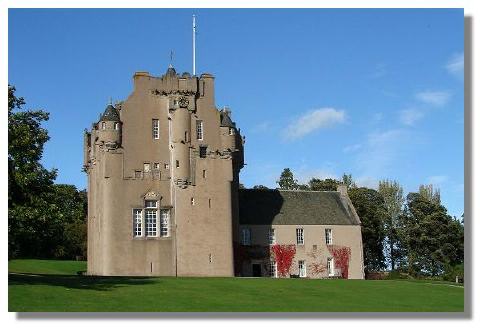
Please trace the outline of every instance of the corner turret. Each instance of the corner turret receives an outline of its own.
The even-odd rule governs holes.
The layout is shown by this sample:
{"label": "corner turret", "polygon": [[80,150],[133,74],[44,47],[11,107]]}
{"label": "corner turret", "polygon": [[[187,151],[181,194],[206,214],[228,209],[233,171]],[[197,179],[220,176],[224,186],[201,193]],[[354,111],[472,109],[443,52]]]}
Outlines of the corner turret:
{"label": "corner turret", "polygon": [[103,143],[107,149],[115,149],[121,146],[121,134],[122,124],[120,120],[120,115],[118,110],[110,103],[106,108],[103,114],[102,114],[96,127],[98,132],[98,142]]}

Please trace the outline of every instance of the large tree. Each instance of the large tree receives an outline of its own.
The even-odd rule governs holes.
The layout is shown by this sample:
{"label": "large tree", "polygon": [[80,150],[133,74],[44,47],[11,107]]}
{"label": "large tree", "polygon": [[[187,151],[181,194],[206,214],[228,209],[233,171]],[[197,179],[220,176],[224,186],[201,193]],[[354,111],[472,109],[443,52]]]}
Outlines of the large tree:
{"label": "large tree", "polygon": [[381,195],[375,190],[362,187],[360,188],[353,188],[348,191],[348,194],[362,223],[361,229],[362,233],[364,256],[364,264],[366,273],[385,269],[385,258],[383,250],[383,243],[385,235],[383,223],[387,214],[385,204]]}
{"label": "large tree", "polygon": [[282,172],[277,183],[279,185],[279,189],[286,190],[297,190],[298,188],[298,182],[294,177],[293,173],[292,172],[289,168],[285,168]]}
{"label": "large tree", "polygon": [[8,188],[9,220],[8,224],[9,234],[9,256],[28,256],[37,255],[44,250],[42,246],[42,240],[52,231],[48,223],[52,210],[51,206],[46,200],[47,194],[51,193],[54,180],[56,176],[56,170],[46,170],[40,162],[43,152],[44,145],[49,139],[47,130],[42,127],[42,123],[48,120],[49,114],[41,110],[23,110],[22,108],[25,103],[24,99],[15,95],[15,87],[8,85]]}
{"label": "large tree", "polygon": [[410,193],[407,197],[407,205],[403,215],[404,229],[404,236],[408,250],[408,262],[409,272],[414,275],[425,274],[435,276],[443,273],[451,267],[463,262],[464,250],[464,234],[463,227],[459,221],[454,219],[448,215],[445,207],[438,203],[437,198],[429,198],[419,193]]}
{"label": "large tree", "polygon": [[337,180],[329,178],[325,179],[312,178],[308,183],[309,187],[310,190],[315,191],[336,191],[338,185],[342,183],[341,182]]}
{"label": "large tree", "polygon": [[397,181],[384,180],[380,181],[378,190],[384,199],[387,213],[385,219],[384,226],[386,237],[386,248],[387,258],[390,264],[391,270],[395,270],[397,266],[403,257],[404,251],[400,236],[400,224],[399,219],[402,212],[404,202],[403,189]]}
{"label": "large tree", "polygon": [[419,186],[419,195],[423,197],[429,201],[439,204],[441,203],[440,190],[441,189],[436,188],[435,190],[432,184],[424,185],[423,184]]}

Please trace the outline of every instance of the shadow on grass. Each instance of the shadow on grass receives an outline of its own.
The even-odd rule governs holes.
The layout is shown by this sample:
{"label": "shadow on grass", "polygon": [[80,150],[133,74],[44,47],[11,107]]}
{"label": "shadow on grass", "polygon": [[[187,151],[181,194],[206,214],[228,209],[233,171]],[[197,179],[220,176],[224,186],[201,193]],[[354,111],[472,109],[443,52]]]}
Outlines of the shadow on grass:
{"label": "shadow on grass", "polygon": [[8,283],[10,286],[21,285],[35,285],[56,286],[74,289],[80,289],[102,291],[109,291],[121,287],[139,285],[153,284],[159,282],[147,277],[105,277],[83,276],[64,275],[42,274],[18,273],[9,273],[9,279]]}

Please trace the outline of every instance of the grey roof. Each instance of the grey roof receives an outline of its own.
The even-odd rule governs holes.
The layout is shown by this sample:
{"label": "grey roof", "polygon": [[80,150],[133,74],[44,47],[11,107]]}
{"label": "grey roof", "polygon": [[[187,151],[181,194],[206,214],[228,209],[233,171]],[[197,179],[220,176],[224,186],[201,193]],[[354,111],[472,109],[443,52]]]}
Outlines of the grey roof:
{"label": "grey roof", "polygon": [[221,111],[220,115],[221,119],[220,126],[223,127],[230,127],[235,128],[235,123],[233,123],[228,112],[224,111]]}
{"label": "grey roof", "polygon": [[239,198],[240,224],[261,225],[358,225],[353,213],[342,200],[339,192],[327,191],[322,191],[318,192],[312,191],[263,190],[261,189],[239,189]]}
{"label": "grey roof", "polygon": [[165,75],[170,76],[176,76],[177,74],[175,68],[170,64]]}
{"label": "grey roof", "polygon": [[120,120],[120,118],[118,110],[110,104],[106,107],[106,108],[103,114],[100,118],[100,121],[112,121],[119,122]]}

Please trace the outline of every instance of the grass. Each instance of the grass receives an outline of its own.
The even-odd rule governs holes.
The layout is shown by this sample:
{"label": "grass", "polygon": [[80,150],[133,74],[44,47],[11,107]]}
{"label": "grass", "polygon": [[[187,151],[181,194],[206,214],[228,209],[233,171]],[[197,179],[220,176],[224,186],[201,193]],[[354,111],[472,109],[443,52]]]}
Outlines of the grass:
{"label": "grass", "polygon": [[129,311],[133,312],[150,311],[199,311],[222,312],[226,311],[269,312],[283,311],[288,312],[336,312],[340,311],[371,312],[417,312],[421,311],[436,312],[461,312],[464,308],[464,287],[451,284],[441,284],[424,281],[396,280],[371,281],[351,280],[272,279],[266,278],[176,278],[172,277],[152,278],[110,277],[92,277],[75,275],[77,271],[85,270],[86,262],[35,260],[9,260],[9,311],[17,312],[72,311]]}

